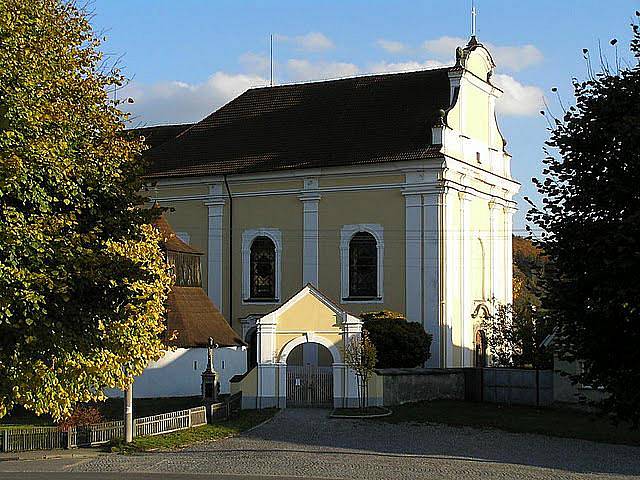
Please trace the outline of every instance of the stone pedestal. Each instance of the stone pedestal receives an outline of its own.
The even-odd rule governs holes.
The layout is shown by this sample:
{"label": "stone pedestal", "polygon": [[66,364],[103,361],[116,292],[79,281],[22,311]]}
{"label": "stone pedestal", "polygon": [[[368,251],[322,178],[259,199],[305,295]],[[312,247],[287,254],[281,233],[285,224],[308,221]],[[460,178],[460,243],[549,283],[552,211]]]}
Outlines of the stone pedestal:
{"label": "stone pedestal", "polygon": [[211,337],[209,338],[208,353],[208,361],[206,369],[202,372],[201,391],[203,401],[208,404],[215,403],[218,401],[218,396],[220,388],[217,374],[213,368],[214,358],[213,359],[214,350],[217,346]]}

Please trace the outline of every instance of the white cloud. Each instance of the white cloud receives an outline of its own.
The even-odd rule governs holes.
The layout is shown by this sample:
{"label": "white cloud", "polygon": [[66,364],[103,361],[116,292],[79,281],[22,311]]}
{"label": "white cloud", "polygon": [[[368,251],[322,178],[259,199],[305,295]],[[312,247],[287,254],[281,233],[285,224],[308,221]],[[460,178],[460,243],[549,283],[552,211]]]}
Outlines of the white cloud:
{"label": "white cloud", "polygon": [[489,50],[494,57],[497,64],[513,71],[519,71],[542,62],[544,57],[541,51],[533,45],[530,44],[521,46],[496,46],[488,45]]}
{"label": "white cloud", "polygon": [[497,102],[496,107],[498,112],[505,115],[518,116],[528,116],[535,115],[539,112],[543,105],[544,92],[538,86],[524,85],[509,75],[501,74],[496,74],[492,78],[495,84],[505,92]]}
{"label": "white cloud", "polygon": [[449,64],[435,60],[427,60],[422,62],[418,61],[394,62],[378,62],[373,64],[369,67],[368,71],[372,73],[381,73],[396,72],[413,71],[431,69],[443,67],[452,64]]}
{"label": "white cloud", "polygon": [[444,36],[433,40],[428,40],[423,43],[423,48],[429,52],[440,57],[449,58],[455,58],[455,51],[457,47],[466,45],[467,40],[459,37]]}
{"label": "white cloud", "polygon": [[334,48],[333,42],[325,35],[319,32],[311,32],[303,35],[293,37],[277,34],[274,38],[275,40],[285,42],[291,42],[300,50],[312,52],[318,52],[328,50]]}
{"label": "white cloud", "polygon": [[322,79],[337,78],[351,76],[358,74],[360,70],[357,66],[351,63],[337,62],[314,62],[304,59],[290,59],[287,63],[287,70],[291,78],[296,81],[318,80]]}
{"label": "white cloud", "polygon": [[134,124],[140,122],[151,125],[165,123],[181,123],[198,121],[249,88],[267,84],[267,80],[259,75],[233,74],[222,72],[215,72],[204,83],[194,84],[178,81],[161,82],[150,85],[132,83],[125,87],[121,95],[134,98],[134,104],[124,104],[132,114],[138,118],[133,119]]}
{"label": "white cloud", "polygon": [[390,53],[400,53],[406,50],[406,46],[402,42],[390,40],[383,39],[379,39],[375,42],[379,47]]}
{"label": "white cloud", "polygon": [[320,51],[330,49],[334,47],[333,42],[323,34],[318,32],[311,32],[305,35],[296,37],[296,41],[301,48],[308,51]]}
{"label": "white cloud", "polygon": [[239,58],[239,63],[248,71],[252,73],[265,74],[269,69],[269,57],[261,54],[257,54],[252,52],[248,52],[243,54]]}
{"label": "white cloud", "polygon": [[[487,42],[483,42],[493,57],[499,69],[504,69],[514,71],[519,71],[542,62],[544,57],[541,51],[535,46],[530,44],[519,46],[500,46]],[[427,51],[442,58],[454,58],[456,47],[466,45],[467,40],[459,37],[444,36],[433,40],[428,40],[423,43],[423,48]]]}

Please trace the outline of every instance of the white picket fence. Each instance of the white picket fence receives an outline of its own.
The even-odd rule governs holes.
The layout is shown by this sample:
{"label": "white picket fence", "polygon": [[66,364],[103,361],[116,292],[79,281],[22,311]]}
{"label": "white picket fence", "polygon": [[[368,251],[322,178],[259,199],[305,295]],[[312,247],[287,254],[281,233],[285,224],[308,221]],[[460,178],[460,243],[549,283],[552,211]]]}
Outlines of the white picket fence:
{"label": "white picket fence", "polygon": [[134,431],[135,436],[145,436],[162,434],[206,424],[206,408],[203,406],[190,409],[135,419],[135,426]]}
{"label": "white picket fence", "polygon": [[0,430],[0,452],[13,452],[33,450],[44,450],[66,448],[68,447],[68,432],[59,430],[57,427],[19,427],[15,428]]}
{"label": "white picket fence", "polygon": [[[80,446],[94,446],[106,443],[116,438],[124,436],[124,421],[113,421],[62,430],[57,427],[12,428],[0,430],[0,452],[18,452],[32,450],[43,450],[67,448],[72,448]],[[139,418],[134,420],[134,436],[157,435],[207,424],[206,409],[205,405],[194,408],[162,414]]]}

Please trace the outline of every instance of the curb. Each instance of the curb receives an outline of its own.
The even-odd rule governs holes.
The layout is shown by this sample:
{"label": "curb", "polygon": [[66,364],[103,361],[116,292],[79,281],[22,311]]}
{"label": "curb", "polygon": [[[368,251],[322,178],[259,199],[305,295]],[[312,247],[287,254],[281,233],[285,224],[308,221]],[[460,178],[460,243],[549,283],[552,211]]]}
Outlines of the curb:
{"label": "curb", "polygon": [[11,456],[0,456],[0,462],[13,461],[45,460],[52,460],[68,458],[80,459],[100,457],[101,452],[73,453],[47,453],[45,452],[41,453],[21,452]]}
{"label": "curb", "polygon": [[[377,414],[363,415],[342,415],[330,414],[329,417],[330,418],[360,419],[379,418],[386,417],[392,415],[392,410],[384,408],[387,412]],[[380,407],[383,408],[385,407]]]}

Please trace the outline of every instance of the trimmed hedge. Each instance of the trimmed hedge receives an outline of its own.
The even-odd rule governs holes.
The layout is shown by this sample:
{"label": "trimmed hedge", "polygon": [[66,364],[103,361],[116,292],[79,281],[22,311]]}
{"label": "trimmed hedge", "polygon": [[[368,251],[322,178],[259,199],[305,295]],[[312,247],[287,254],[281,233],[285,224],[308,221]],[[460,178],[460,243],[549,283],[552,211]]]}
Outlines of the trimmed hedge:
{"label": "trimmed hedge", "polygon": [[411,368],[421,366],[430,356],[430,348],[432,340],[432,335],[425,332],[421,324],[414,322],[409,322],[399,313],[388,311],[364,313],[360,317],[364,323],[363,327],[368,333],[377,350],[377,368]]}

